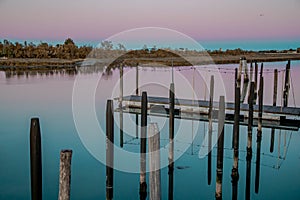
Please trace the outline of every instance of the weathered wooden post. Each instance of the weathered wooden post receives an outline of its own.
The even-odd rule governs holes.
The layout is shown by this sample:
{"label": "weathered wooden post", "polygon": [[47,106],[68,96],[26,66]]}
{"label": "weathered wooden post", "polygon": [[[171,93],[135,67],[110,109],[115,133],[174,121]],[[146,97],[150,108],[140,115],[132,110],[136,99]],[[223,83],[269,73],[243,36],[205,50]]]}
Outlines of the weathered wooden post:
{"label": "weathered wooden post", "polygon": [[149,136],[148,140],[149,148],[149,169],[150,173],[149,177],[150,189],[150,200],[160,200],[161,198],[161,189],[160,168],[160,133],[158,127],[156,123],[153,123],[149,124],[148,132]]}
{"label": "weathered wooden post", "polygon": [[59,189],[59,200],[69,200],[70,198],[70,193],[71,175],[71,164],[72,154],[72,150],[62,150],[60,153],[60,170]]}
{"label": "weathered wooden post", "polygon": [[41,141],[41,136],[40,129],[39,118],[32,118],[31,120],[30,135],[30,148],[31,178],[31,199],[34,200],[41,200],[42,198],[42,162]]}
{"label": "weathered wooden post", "polygon": [[220,96],[219,104],[219,108],[218,119],[219,119],[218,124],[218,137],[217,164],[216,186],[216,192],[215,196],[217,200],[222,199],[222,185],[223,165],[223,161],[224,141],[224,132],[225,112],[225,101],[224,96]]}
{"label": "weathered wooden post", "polygon": [[254,81],[253,80],[253,63],[251,60],[250,67],[250,82]]}
{"label": "weathered wooden post", "polygon": [[283,107],[287,107],[288,105],[289,90],[290,88],[290,60],[288,60],[288,62],[286,66],[285,78],[285,82],[283,96],[283,105],[284,103]]}
{"label": "weathered wooden post", "polygon": [[213,129],[212,122],[213,102],[214,92],[214,76],[211,76],[210,85],[210,92],[209,107],[209,111],[208,116],[209,120],[208,135],[208,172],[207,170],[208,176],[208,185],[212,184],[211,183],[211,160],[212,154],[211,156],[212,146],[212,133]]}
{"label": "weathered wooden post", "polygon": [[253,117],[253,109],[254,97],[254,93],[255,83],[253,82],[251,82],[250,87],[250,93],[248,101],[249,108],[248,121],[248,135],[247,146],[246,165],[246,187],[245,194],[246,200],[250,200],[250,194],[251,176],[251,169],[252,151],[252,135]]}
{"label": "weathered wooden post", "polygon": [[[274,71],[274,82],[273,97],[273,106],[276,106],[277,102],[277,90],[278,86],[277,88],[278,82],[278,71],[276,68]],[[270,152],[272,153],[274,149],[274,144],[275,130],[273,127],[271,130],[271,137],[270,148]]]}
{"label": "weathered wooden post", "polygon": [[260,166],[260,151],[261,147],[262,129],[262,118],[263,100],[263,95],[264,79],[262,76],[260,79],[259,97],[259,106],[258,121],[257,138],[257,149],[256,154],[256,168],[255,185],[255,193],[258,193],[259,187]]}
{"label": "weathered wooden post", "polygon": [[[139,64],[137,64],[136,69],[136,96],[140,95],[139,94]],[[138,114],[136,114],[136,138],[138,138]]]}
{"label": "weathered wooden post", "polygon": [[120,116],[120,147],[123,148],[123,142],[124,144],[123,137],[123,110],[122,106],[123,98],[123,64],[121,64],[120,69],[120,91],[119,104],[120,114],[119,112]]}
{"label": "weathered wooden post", "polygon": [[139,94],[139,66],[137,63],[136,70],[136,96],[140,95]]}
{"label": "weathered wooden post", "polygon": [[175,100],[175,88],[174,83],[172,83],[170,84],[169,97],[169,144],[170,142],[169,151],[169,163],[168,167],[169,181],[169,185],[168,198],[169,200],[173,200],[173,194],[174,176],[173,177],[174,169],[174,118]]}
{"label": "weathered wooden post", "polygon": [[113,199],[113,176],[114,168],[113,170],[114,164],[114,126],[113,107],[113,101],[111,100],[107,100],[106,115],[106,199],[109,200]]}
{"label": "weathered wooden post", "polygon": [[238,166],[239,148],[239,126],[240,108],[240,89],[241,88],[237,87],[235,89],[235,107],[234,124],[234,128],[233,132],[234,136],[233,144],[234,152],[234,159],[232,171],[231,175],[232,179],[232,199],[237,199],[237,194],[238,188],[237,190],[237,185],[239,178]]}
{"label": "weathered wooden post", "polygon": [[262,62],[261,64],[260,75],[260,77],[263,77],[263,70],[264,66]]}
{"label": "weathered wooden post", "polygon": [[241,85],[241,79],[242,67],[243,65],[242,58],[240,58],[240,62],[238,72],[236,82],[237,80],[237,86],[240,87]]}
{"label": "weathered wooden post", "polygon": [[258,65],[256,61],[255,62],[255,79],[254,77],[255,81],[254,79],[255,84],[255,88],[254,99],[254,104],[256,104],[257,96],[258,81]]}
{"label": "weathered wooden post", "polygon": [[259,93],[258,95],[259,97],[259,103],[258,108],[259,106],[258,119],[258,132],[260,132],[261,134],[262,128],[262,120],[263,104],[263,92],[264,82],[264,78],[262,77],[260,77]]}
{"label": "weathered wooden post", "polygon": [[140,157],[140,199],[146,199],[147,195],[147,191],[146,174],[146,151],[147,125],[147,105],[148,107],[147,93],[145,92],[142,93],[141,112],[141,140]]}
{"label": "weathered wooden post", "polygon": [[253,118],[253,105],[254,95],[254,91],[255,83],[253,82],[251,82],[250,89],[250,95],[248,101],[249,108],[248,121],[248,132],[247,149],[247,153],[250,152],[252,152],[252,134]]}
{"label": "weathered wooden post", "polygon": [[239,85],[236,85],[235,90],[235,103],[234,120],[233,132],[232,143],[232,148],[234,148],[234,146],[235,142],[239,141],[239,126],[240,110],[240,87],[237,86]]}

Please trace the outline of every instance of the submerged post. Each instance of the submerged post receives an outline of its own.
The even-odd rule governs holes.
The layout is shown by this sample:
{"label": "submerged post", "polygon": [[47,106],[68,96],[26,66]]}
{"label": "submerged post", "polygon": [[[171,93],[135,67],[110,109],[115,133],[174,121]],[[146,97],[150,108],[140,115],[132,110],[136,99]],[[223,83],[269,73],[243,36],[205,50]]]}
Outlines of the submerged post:
{"label": "submerged post", "polygon": [[218,133],[217,160],[217,166],[216,185],[216,191],[215,195],[216,199],[222,199],[222,185],[223,165],[223,161],[224,141],[224,131],[225,111],[225,101],[224,96],[220,96],[219,104],[218,125]]}
{"label": "submerged post", "polygon": [[148,140],[149,144],[149,169],[150,173],[149,177],[150,189],[150,200],[160,200],[161,198],[161,189],[160,168],[160,133],[158,127],[156,123],[150,123],[149,126],[148,132],[149,136]]}
{"label": "submerged post", "polygon": [[142,93],[141,112],[141,139],[140,158],[140,199],[146,199],[147,195],[147,191],[146,174],[146,148],[147,128],[147,104],[148,106],[147,93],[145,92]]}
{"label": "submerged post", "polygon": [[174,83],[172,83],[170,84],[169,97],[169,139],[170,143],[169,150],[169,163],[168,167],[169,181],[169,185],[168,198],[169,200],[173,200],[173,191],[174,179],[173,175],[174,171],[174,131],[174,118],[175,100],[175,90]]}
{"label": "submerged post", "polygon": [[59,200],[69,200],[70,198],[70,193],[71,175],[71,164],[72,154],[72,150],[62,150],[60,153],[60,171],[59,190]]}
{"label": "submerged post", "polygon": [[113,199],[113,174],[114,168],[113,170],[114,164],[114,126],[113,107],[113,101],[111,100],[107,100],[106,115],[106,199],[109,200]]}
{"label": "submerged post", "polygon": [[[273,106],[276,106],[277,102],[277,90],[278,86],[277,88],[278,82],[278,71],[276,68],[274,71],[274,82],[273,97]],[[274,144],[275,130],[273,127],[271,130],[271,135],[270,150],[271,154],[274,150]]]}
{"label": "submerged post", "polygon": [[30,133],[30,152],[31,182],[31,199],[34,200],[41,200],[42,198],[42,162],[41,141],[41,136],[40,129],[39,118],[32,118],[31,120]]}
{"label": "submerged post", "polygon": [[209,120],[208,135],[208,172],[207,170],[208,176],[208,185],[212,184],[211,183],[211,160],[212,154],[211,156],[212,144],[212,129],[213,131],[212,122],[212,116],[213,106],[214,88],[214,76],[211,76],[210,85],[210,93],[209,108],[209,112],[208,116]]}
{"label": "submerged post", "polygon": [[284,100],[283,105],[284,103],[283,107],[287,107],[288,105],[289,90],[290,88],[290,60],[288,60],[288,62],[286,66],[285,81],[284,89],[283,98],[283,102]]}

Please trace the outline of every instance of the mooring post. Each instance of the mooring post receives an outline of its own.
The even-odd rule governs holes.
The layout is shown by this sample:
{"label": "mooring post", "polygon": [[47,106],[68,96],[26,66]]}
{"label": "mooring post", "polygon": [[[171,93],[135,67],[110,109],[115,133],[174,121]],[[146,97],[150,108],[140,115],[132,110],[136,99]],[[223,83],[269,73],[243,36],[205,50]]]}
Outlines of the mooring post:
{"label": "mooring post", "polygon": [[263,70],[264,66],[262,62],[261,64],[260,75],[260,77],[263,77]]}
{"label": "mooring post", "polygon": [[212,146],[212,133],[213,129],[212,122],[213,102],[214,92],[214,77],[212,74],[210,82],[210,91],[209,108],[209,113],[208,115],[209,119],[208,136],[208,172],[207,170],[208,176],[208,185],[212,184],[211,183],[211,160],[212,154],[211,156]]}
{"label": "mooring post", "polygon": [[235,89],[235,107],[234,124],[234,128],[233,132],[234,136],[233,144],[234,152],[234,159],[232,171],[231,175],[232,179],[232,199],[237,199],[237,185],[239,177],[238,166],[239,148],[239,127],[240,109],[240,89],[241,88],[237,87]]}
{"label": "mooring post", "polygon": [[290,88],[290,60],[288,60],[288,62],[286,66],[285,78],[285,82],[283,96],[283,102],[284,100],[283,105],[284,103],[283,107],[287,107],[288,105],[289,90]]}
{"label": "mooring post", "polygon": [[252,134],[253,118],[253,109],[254,111],[253,107],[254,91],[255,83],[253,82],[251,82],[250,87],[250,95],[248,101],[249,108],[248,121],[248,132],[247,149],[247,153],[250,152],[252,152]]}
{"label": "mooring post", "polygon": [[106,199],[109,200],[113,199],[113,185],[114,157],[114,126],[113,107],[113,101],[111,100],[107,100],[106,115]]}
{"label": "mooring post", "polygon": [[141,137],[140,142],[141,140],[140,157],[140,199],[146,199],[147,195],[147,191],[146,174],[146,153],[147,125],[147,109],[148,103],[147,96],[147,92],[142,92],[141,112]]}
{"label": "mooring post", "polygon": [[222,199],[222,185],[223,165],[223,161],[224,141],[224,136],[225,108],[225,101],[224,96],[220,96],[219,104],[218,123],[218,133],[217,160],[217,166],[216,185],[216,191],[215,196],[217,200]]}
{"label": "mooring post", "polygon": [[256,61],[255,62],[255,79],[254,77],[255,81],[254,79],[255,84],[255,88],[254,99],[254,104],[256,104],[257,96],[258,81],[258,65]]}
{"label": "mooring post", "polygon": [[238,71],[237,80],[237,86],[240,87],[241,85],[241,76],[243,64],[243,62],[242,58],[240,58],[240,62]]}
{"label": "mooring post", "polygon": [[169,178],[169,185],[168,198],[169,200],[173,200],[173,194],[174,176],[173,177],[174,169],[174,118],[175,100],[175,88],[174,83],[172,83],[170,84],[169,97],[169,139],[170,143],[169,150],[169,161],[168,170]]}
{"label": "mooring post", "polygon": [[139,94],[139,66],[137,63],[136,70],[136,96],[140,95]]}
{"label": "mooring post", "polygon": [[150,123],[149,125],[148,132],[149,136],[148,140],[149,144],[149,169],[150,173],[149,177],[150,189],[150,200],[160,200],[161,198],[161,189],[160,168],[160,134],[157,123]]}
{"label": "mooring post", "polygon": [[120,118],[120,147],[123,148],[123,110],[122,106],[123,100],[123,62],[120,67],[120,91],[119,104],[120,114],[119,112],[120,116],[119,116]]}
{"label": "mooring post", "polygon": [[261,134],[262,128],[262,120],[263,104],[263,92],[264,82],[264,78],[262,77],[260,77],[259,93],[258,95],[259,99],[259,103],[258,108],[259,106],[258,119],[258,132],[260,132]]}
{"label": "mooring post", "polygon": [[251,60],[250,67],[250,82],[254,81],[253,80],[253,63]]}
{"label": "mooring post", "polygon": [[234,120],[233,132],[232,143],[232,148],[234,148],[234,146],[235,142],[239,141],[239,126],[240,110],[240,87],[238,87],[238,84],[235,88],[235,103]]}
{"label": "mooring post", "polygon": [[250,191],[251,181],[251,166],[252,154],[252,150],[250,151],[247,150],[246,163],[246,182],[245,197],[246,200],[250,200],[251,199],[250,197],[251,189]]}
{"label": "mooring post", "polygon": [[[274,82],[273,97],[273,106],[276,106],[277,102],[277,90],[278,86],[277,88],[278,82],[278,71],[276,68],[274,71]],[[270,152],[272,153],[274,149],[274,144],[275,130],[273,127],[271,130],[271,137],[270,148]]]}
{"label": "mooring post", "polygon": [[30,133],[30,160],[31,166],[30,164],[31,170],[31,199],[34,200],[41,200],[42,198],[42,162],[41,141],[41,136],[40,129],[39,118],[32,118],[31,120]]}
{"label": "mooring post", "polygon": [[60,153],[60,169],[59,188],[59,200],[69,200],[70,198],[70,193],[71,175],[71,164],[72,154],[72,150],[62,150]]}

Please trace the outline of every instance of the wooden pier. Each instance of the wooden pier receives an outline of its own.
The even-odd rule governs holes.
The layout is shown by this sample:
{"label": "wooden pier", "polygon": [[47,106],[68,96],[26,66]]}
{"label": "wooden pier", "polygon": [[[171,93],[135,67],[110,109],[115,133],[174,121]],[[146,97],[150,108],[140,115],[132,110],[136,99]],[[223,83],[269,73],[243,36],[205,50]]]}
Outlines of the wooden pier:
{"label": "wooden pier", "polygon": [[[298,130],[300,126],[300,108],[288,107],[273,106],[269,105],[264,105],[262,109],[263,110],[262,117],[262,127],[269,128],[283,129],[290,130]],[[175,118],[180,119],[192,120],[209,121],[209,101],[200,100],[182,99],[175,99]],[[154,97],[148,96],[148,115],[168,117],[169,115],[169,98],[165,97]],[[128,96],[123,96],[123,108],[117,108],[115,111],[119,112],[121,110],[126,113],[139,114],[141,113],[141,96],[132,95]],[[248,126],[249,104],[240,104],[240,125],[244,126]],[[229,102],[225,104],[225,110],[226,114],[225,123],[234,124],[234,114],[235,104]],[[259,105],[253,105],[253,126],[258,126]],[[213,102],[212,107],[213,105],[213,120],[217,119],[218,113],[219,102]]]}

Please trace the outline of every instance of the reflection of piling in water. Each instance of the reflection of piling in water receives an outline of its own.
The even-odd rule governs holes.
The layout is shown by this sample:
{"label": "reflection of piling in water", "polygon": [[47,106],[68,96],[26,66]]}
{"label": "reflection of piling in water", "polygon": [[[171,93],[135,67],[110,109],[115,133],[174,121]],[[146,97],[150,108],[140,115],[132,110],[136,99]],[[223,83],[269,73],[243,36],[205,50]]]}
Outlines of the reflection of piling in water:
{"label": "reflection of piling in water", "polygon": [[261,75],[260,79],[259,95],[259,106],[258,121],[257,138],[257,143],[256,160],[256,168],[255,185],[255,192],[258,193],[259,189],[259,185],[260,167],[260,155],[261,147],[262,129],[262,117],[263,99],[263,91],[264,83],[264,79]]}
{"label": "reflection of piling in water", "polygon": [[72,154],[72,150],[62,150],[60,153],[60,171],[59,190],[59,200],[69,200],[70,198],[70,193],[71,175],[71,164]]}
{"label": "reflection of piling in water", "polygon": [[[278,71],[276,68],[274,71],[274,82],[273,97],[273,106],[276,106],[277,100],[277,93],[278,77]],[[271,137],[270,148],[270,152],[272,153],[274,149],[274,144],[275,130],[273,127],[271,130]]]}
{"label": "reflection of piling in water", "polygon": [[30,157],[31,177],[31,199],[34,200],[41,200],[42,198],[42,162],[41,141],[41,137],[39,119],[37,118],[32,118],[31,120],[30,133]]}
{"label": "reflection of piling in water", "polygon": [[289,88],[290,90],[290,60],[288,60],[288,62],[286,66],[285,79],[284,89],[283,96],[283,106],[286,107],[288,106]]}
{"label": "reflection of piling in water", "polygon": [[113,107],[113,101],[111,100],[107,100],[106,117],[106,199],[111,200],[109,199],[113,199],[113,175],[114,157],[114,126]]}
{"label": "reflection of piling in water", "polygon": [[207,170],[208,176],[208,185],[212,184],[211,183],[211,162],[212,140],[212,115],[213,105],[214,87],[214,76],[211,76],[210,85],[210,91],[209,108],[209,112],[208,116],[209,120],[208,135],[208,172]]}
{"label": "reflection of piling in water", "polygon": [[250,193],[251,189],[250,191],[251,181],[251,166],[252,154],[252,150],[250,150],[247,148],[246,165],[246,185],[245,198],[246,200],[250,200],[251,199],[250,197]]}
{"label": "reflection of piling in water", "polygon": [[149,148],[149,167],[150,173],[149,177],[150,191],[150,199],[153,200],[160,200],[161,198],[161,191],[160,170],[160,133],[158,129],[158,127],[156,123],[153,123],[149,124],[148,132],[149,136],[148,140]]}
{"label": "reflection of piling in water", "polygon": [[217,164],[216,186],[216,191],[215,195],[216,199],[222,199],[222,184],[223,166],[223,160],[224,142],[224,130],[225,112],[225,101],[224,96],[220,96],[219,104],[218,125],[218,137]]}
{"label": "reflection of piling in water", "polygon": [[147,128],[147,100],[147,93],[145,92],[142,93],[141,112],[141,137],[140,160],[140,199],[146,199],[147,195],[147,191],[146,174],[146,138],[147,132],[146,134]]}
{"label": "reflection of piling in water", "polygon": [[168,196],[169,200],[172,200],[173,198],[173,194],[174,176],[173,178],[174,170],[174,128],[174,118],[175,100],[175,90],[174,83],[172,83],[170,84],[169,97],[169,146],[169,163],[168,167],[169,181],[169,185]]}

